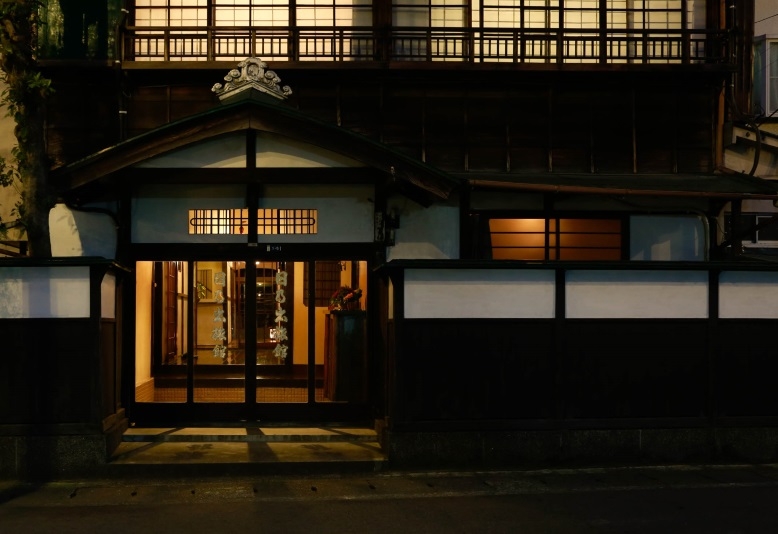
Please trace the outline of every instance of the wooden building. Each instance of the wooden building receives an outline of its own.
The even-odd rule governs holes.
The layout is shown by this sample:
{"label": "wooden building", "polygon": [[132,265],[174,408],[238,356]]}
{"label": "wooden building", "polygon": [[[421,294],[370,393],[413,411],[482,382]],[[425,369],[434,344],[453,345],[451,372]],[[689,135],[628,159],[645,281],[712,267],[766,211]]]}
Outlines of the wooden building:
{"label": "wooden building", "polygon": [[[724,167],[724,150],[735,107],[749,103],[753,3],[717,0],[313,1],[284,2],[205,0],[77,3],[49,0],[46,27],[41,63],[56,88],[48,113],[48,143],[54,178],[63,201],[52,210],[55,261],[0,263],[1,291],[30,296],[36,280],[51,279],[50,292],[81,303],[77,311],[52,296],[40,310],[10,305],[0,320],[0,328],[19,357],[3,362],[0,414],[5,450],[42,450],[56,458],[58,443],[89,441],[92,453],[57,469],[76,469],[111,452],[126,425],[278,421],[349,421],[378,428],[391,463],[397,466],[506,466],[575,461],[680,461],[727,458],[774,459],[778,398],[772,383],[778,360],[772,334],[778,326],[778,271],[774,264],[744,260],[740,252],[742,202],[778,199],[776,184]],[[24,472],[27,459],[4,470]],[[29,343],[42,328],[54,334]],[[360,298],[337,300],[358,289]]]}

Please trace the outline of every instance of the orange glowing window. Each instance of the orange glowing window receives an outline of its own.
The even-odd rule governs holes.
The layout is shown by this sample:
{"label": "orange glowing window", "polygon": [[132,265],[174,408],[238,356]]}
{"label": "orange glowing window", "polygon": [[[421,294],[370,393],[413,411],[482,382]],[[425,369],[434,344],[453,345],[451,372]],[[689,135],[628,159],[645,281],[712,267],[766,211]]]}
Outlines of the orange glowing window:
{"label": "orange glowing window", "polygon": [[[319,215],[316,209],[284,209],[264,208],[258,210],[257,223],[257,235],[287,234],[316,234],[318,230],[317,220]],[[238,209],[195,209],[189,210],[189,234],[204,235],[239,235],[248,233],[248,208]]]}
{"label": "orange glowing window", "polygon": [[489,226],[492,258],[508,260],[532,260],[536,261],[557,260],[592,261],[613,261],[622,259],[622,221],[617,219],[532,218],[534,219],[490,219]]}

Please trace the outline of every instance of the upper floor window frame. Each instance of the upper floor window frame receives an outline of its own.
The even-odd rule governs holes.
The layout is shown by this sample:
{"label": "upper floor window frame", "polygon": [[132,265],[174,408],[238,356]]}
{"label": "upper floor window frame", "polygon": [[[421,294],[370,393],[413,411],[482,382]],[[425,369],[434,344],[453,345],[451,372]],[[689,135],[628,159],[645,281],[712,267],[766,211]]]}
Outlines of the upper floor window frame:
{"label": "upper floor window frame", "polygon": [[135,26],[144,27],[201,27],[214,26],[222,28],[238,28],[286,26],[325,26],[329,27],[356,26],[372,26],[372,2],[368,0],[167,0],[135,0],[132,19]]}
{"label": "upper floor window frame", "polygon": [[706,2],[712,0],[377,0],[136,0],[125,39],[123,60],[142,61],[232,61],[255,55],[267,61],[414,61],[552,63],[716,64],[730,61],[725,52],[725,30],[706,29]]}
{"label": "upper floor window frame", "polygon": [[753,81],[752,110],[753,114],[762,117],[778,117],[778,35],[762,35],[754,39]]}
{"label": "upper floor window frame", "polygon": [[198,26],[207,26],[212,23],[210,4],[212,0],[135,0],[132,13],[135,24],[147,27],[157,27],[164,28]]}
{"label": "upper floor window frame", "polygon": [[[285,25],[299,24],[303,26],[329,25],[334,26],[372,25],[363,15],[355,25],[353,17],[342,16],[344,10],[382,10],[381,3],[388,3],[393,14],[391,23],[396,26],[427,27],[459,27],[537,29],[565,28],[578,29],[680,29],[698,26],[694,21],[705,18],[699,16],[699,6],[705,4],[705,0],[382,0],[375,2],[364,0],[135,0],[133,7],[133,23],[137,26],[210,26],[234,27]],[[272,12],[284,12],[286,16],[267,16]],[[312,12],[301,18],[297,12]],[[458,11],[462,14],[450,16]]]}

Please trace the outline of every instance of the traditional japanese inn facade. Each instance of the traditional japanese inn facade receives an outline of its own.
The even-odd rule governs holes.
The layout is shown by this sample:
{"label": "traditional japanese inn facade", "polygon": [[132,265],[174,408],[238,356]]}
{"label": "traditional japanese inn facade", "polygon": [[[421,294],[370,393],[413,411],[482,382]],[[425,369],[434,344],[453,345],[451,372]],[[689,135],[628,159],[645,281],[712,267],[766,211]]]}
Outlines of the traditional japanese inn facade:
{"label": "traditional japanese inn facade", "polygon": [[754,11],[752,1],[698,0],[329,1],[189,0],[45,2],[40,64],[56,89],[46,113],[51,176],[61,199],[50,213],[53,259],[0,259],[0,331],[5,341],[0,366],[0,475],[83,473],[105,464],[128,426],[240,425],[344,422],[377,430],[389,465],[399,467],[494,467],[574,463],[775,460],[778,456],[778,393],[772,381],[778,368],[778,264],[744,252],[743,205],[778,201],[778,184],[724,163],[750,101]]}

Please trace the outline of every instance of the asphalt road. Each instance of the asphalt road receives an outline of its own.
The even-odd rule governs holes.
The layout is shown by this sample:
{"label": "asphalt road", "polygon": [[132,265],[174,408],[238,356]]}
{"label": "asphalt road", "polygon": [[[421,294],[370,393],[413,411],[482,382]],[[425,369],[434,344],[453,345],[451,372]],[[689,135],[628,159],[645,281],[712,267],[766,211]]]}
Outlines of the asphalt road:
{"label": "asphalt road", "polygon": [[216,478],[195,480],[107,480],[61,481],[44,484],[0,484],[0,533],[179,533],[308,533],[312,534],[383,533],[648,533],[761,534],[778,533],[778,465],[760,466],[689,466],[453,473],[382,473],[307,478],[303,477]]}

